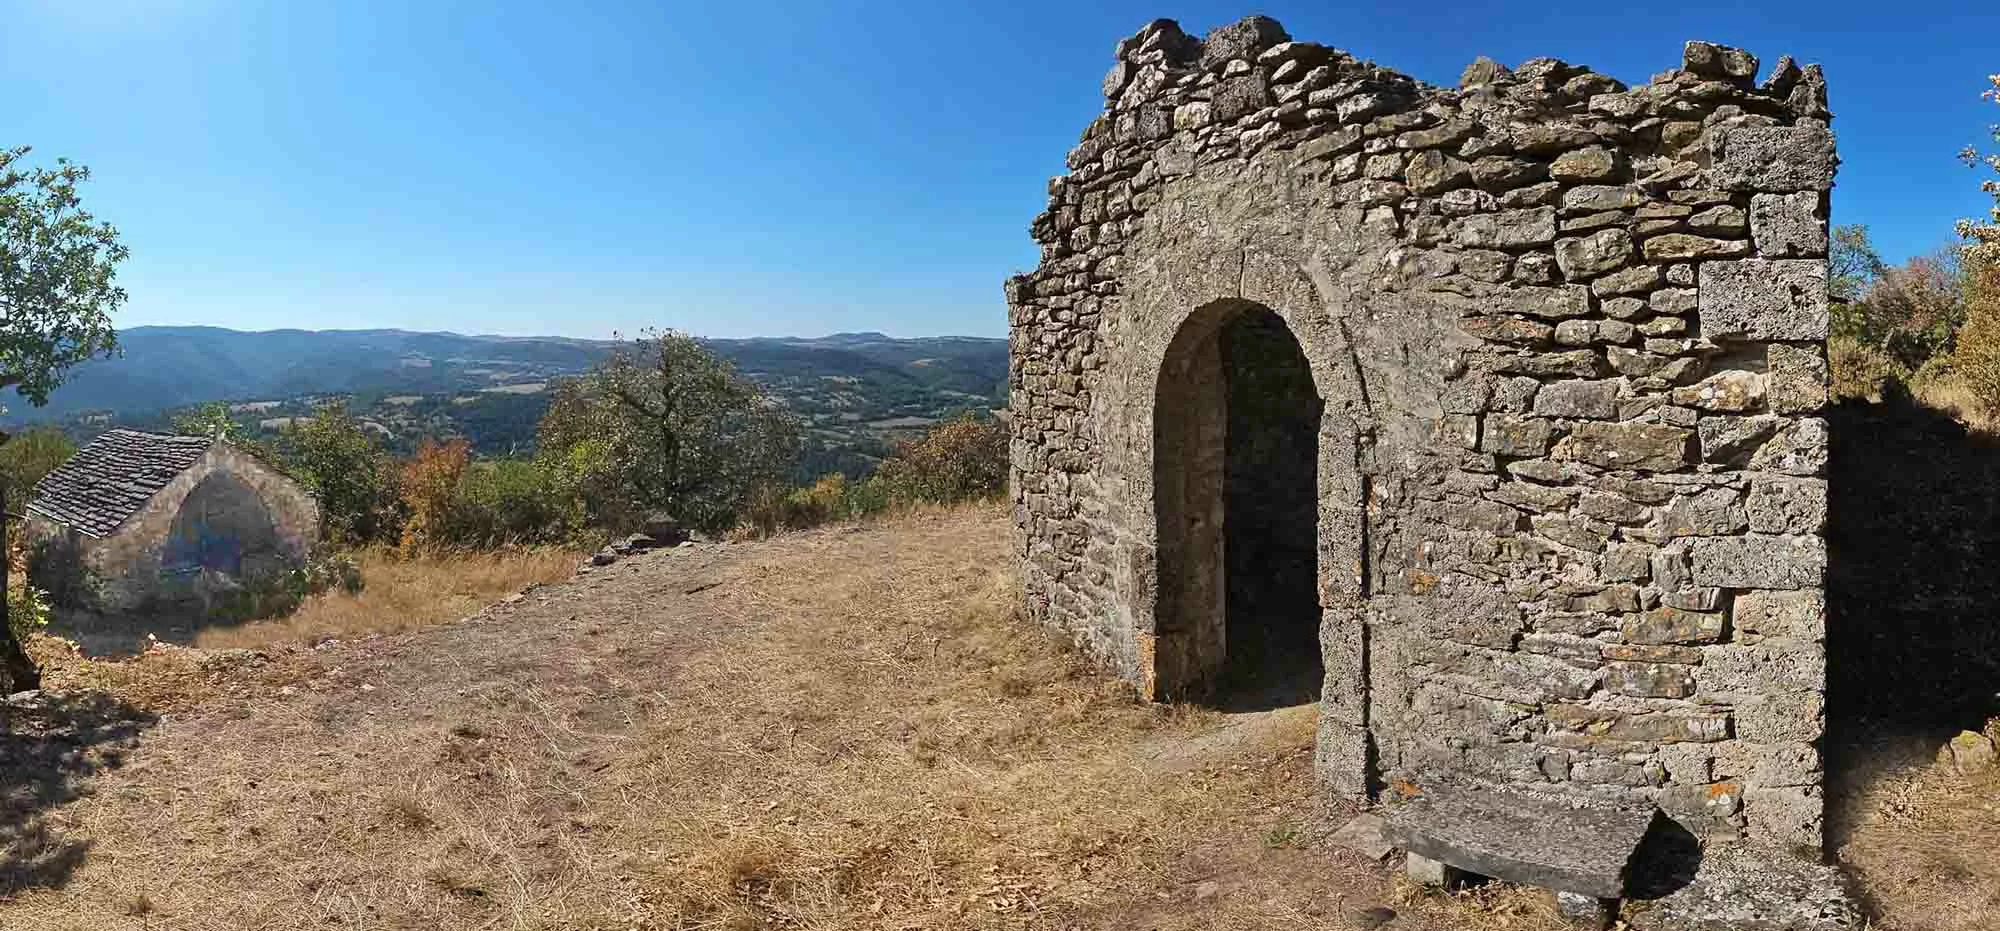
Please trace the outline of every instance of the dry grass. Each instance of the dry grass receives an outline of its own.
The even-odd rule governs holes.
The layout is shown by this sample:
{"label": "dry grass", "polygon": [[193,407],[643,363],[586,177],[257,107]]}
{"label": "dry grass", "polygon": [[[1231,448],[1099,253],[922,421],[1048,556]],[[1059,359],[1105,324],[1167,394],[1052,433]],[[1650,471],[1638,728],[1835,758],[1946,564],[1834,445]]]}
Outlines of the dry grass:
{"label": "dry grass", "polygon": [[[96,776],[91,793],[46,817],[56,836],[90,847],[75,873],[0,903],[0,928],[96,929],[491,928],[532,929],[1343,929],[1361,909],[1392,904],[1389,871],[1314,842],[1311,707],[1241,717],[1137,703],[1125,686],[1093,674],[1068,648],[1013,617],[1002,514],[986,508],[914,515],[877,528],[827,530],[751,544],[683,549],[614,567],[458,625],[274,657],[268,666],[230,671],[206,701],[149,733],[126,767]],[[1450,912],[1412,897],[1398,930],[1460,928]]]}
{"label": "dry grass", "polygon": [[1970,390],[1954,379],[1945,378],[1918,386],[1915,393],[1918,401],[1925,406],[1944,413],[1975,431],[1989,434],[2000,432],[2000,422],[1985,413]]}
{"label": "dry grass", "polygon": [[1847,841],[1838,852],[1840,861],[1858,877],[1861,890],[1884,931],[1989,931],[2000,914],[2000,852],[1994,840],[2000,837],[2000,768],[1964,777],[1948,764],[1939,763],[1876,775],[1847,805],[1853,825]]}
{"label": "dry grass", "polygon": [[[651,929],[880,929],[1060,929],[1064,931],[1361,928],[1365,909],[1392,907],[1397,931],[1479,928],[1538,931],[1559,926],[1545,894],[1500,885],[1453,895],[1413,887],[1347,852],[1326,849],[1312,787],[1312,708],[1245,716],[1137,703],[1125,686],[1093,673],[1068,647],[1015,618],[1002,516],[983,509],[919,512],[872,526],[830,529],[740,545],[696,547],[629,561],[459,623],[316,649],[280,649],[255,662],[169,647],[121,664],[55,655],[54,689],[100,688],[151,711],[173,710],[118,767],[91,774],[35,818],[38,850],[82,851],[76,868],[0,889],[0,929]],[[1973,931],[2000,913],[2000,773],[1970,780],[1930,767],[1867,777],[1841,859],[1858,874],[1884,929]]]}
{"label": "dry grass", "polygon": [[289,643],[311,643],[330,638],[349,639],[370,635],[405,632],[466,616],[532,585],[553,583],[567,579],[583,556],[561,549],[524,549],[477,553],[453,553],[407,558],[380,550],[367,551],[359,558],[366,587],[356,595],[336,590],[311,597],[298,611],[288,617],[239,625],[206,627],[195,636],[194,645],[203,649],[260,648]]}

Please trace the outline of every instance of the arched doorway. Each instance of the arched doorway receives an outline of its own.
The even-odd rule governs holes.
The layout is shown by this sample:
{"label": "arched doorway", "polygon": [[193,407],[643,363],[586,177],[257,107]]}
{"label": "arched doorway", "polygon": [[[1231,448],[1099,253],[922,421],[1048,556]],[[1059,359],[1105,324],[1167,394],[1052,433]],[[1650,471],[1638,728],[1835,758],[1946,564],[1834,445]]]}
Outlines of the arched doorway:
{"label": "arched doorway", "polygon": [[1172,699],[1200,698],[1233,708],[1267,708],[1318,700],[1324,675],[1319,633],[1321,614],[1318,591],[1318,432],[1323,407],[1306,356],[1283,319],[1265,306],[1228,300],[1202,308],[1176,334],[1159,374],[1154,423],[1159,572],[1155,666],[1160,696]]}
{"label": "arched doorway", "polygon": [[263,571],[277,558],[279,549],[278,535],[266,504],[256,490],[241,479],[224,471],[209,474],[187,495],[175,517],[161,555],[161,572],[168,576],[194,575],[205,569],[236,577]]}

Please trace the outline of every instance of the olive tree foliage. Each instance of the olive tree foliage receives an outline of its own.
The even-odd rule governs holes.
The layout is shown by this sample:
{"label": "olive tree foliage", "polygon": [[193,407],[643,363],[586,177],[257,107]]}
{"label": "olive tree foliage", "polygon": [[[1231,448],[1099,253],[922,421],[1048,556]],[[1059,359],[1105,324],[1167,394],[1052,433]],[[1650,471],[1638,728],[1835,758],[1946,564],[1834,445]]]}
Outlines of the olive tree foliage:
{"label": "olive tree foliage", "polygon": [[0,388],[13,387],[34,405],[42,405],[70,368],[92,357],[111,354],[117,346],[110,316],[126,302],[126,292],[115,283],[116,267],[129,255],[115,228],[82,209],[78,186],[90,177],[89,169],[60,159],[52,169],[26,165],[29,148],[0,149]]}
{"label": "olive tree foliage", "polygon": [[582,376],[559,383],[537,434],[538,455],[545,469],[561,478],[582,501],[593,525],[627,527],[648,512],[663,511],[685,525],[710,530],[728,528],[754,490],[788,477],[800,447],[800,423],[757,385],[689,335],[671,330],[649,331]]}
{"label": "olive tree foliage", "polygon": [[[78,187],[89,178],[88,168],[59,159],[53,168],[28,165],[28,147],[0,149],[0,388],[10,387],[39,407],[72,367],[96,355],[112,353],[117,346],[110,316],[126,302],[126,292],[115,283],[116,268],[129,255],[115,228],[82,209]],[[0,624],[0,685],[8,690],[37,688],[40,677],[10,624]]]}

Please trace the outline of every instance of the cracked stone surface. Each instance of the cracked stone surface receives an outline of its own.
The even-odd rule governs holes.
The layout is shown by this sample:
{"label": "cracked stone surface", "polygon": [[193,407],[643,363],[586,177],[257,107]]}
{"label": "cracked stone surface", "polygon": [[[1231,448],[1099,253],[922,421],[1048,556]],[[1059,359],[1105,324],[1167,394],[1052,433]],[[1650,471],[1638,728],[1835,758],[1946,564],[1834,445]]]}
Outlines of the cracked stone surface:
{"label": "cracked stone surface", "polygon": [[1387,811],[1387,836],[1398,846],[1421,856],[1474,874],[1600,899],[1624,897],[1633,856],[1656,818],[1655,810],[1581,804],[1563,798],[1472,786],[1425,787],[1425,795],[1406,800]]}

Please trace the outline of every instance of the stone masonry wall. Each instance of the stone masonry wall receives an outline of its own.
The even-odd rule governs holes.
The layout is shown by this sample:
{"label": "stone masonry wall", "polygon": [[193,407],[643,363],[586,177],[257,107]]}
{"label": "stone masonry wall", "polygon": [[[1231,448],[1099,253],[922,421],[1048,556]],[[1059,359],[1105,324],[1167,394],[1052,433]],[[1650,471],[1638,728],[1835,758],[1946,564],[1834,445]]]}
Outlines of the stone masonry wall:
{"label": "stone masonry wall", "polygon": [[160,490],[140,511],[127,518],[115,533],[96,539],[85,537],[78,539],[84,563],[97,578],[102,608],[115,611],[136,609],[164,593],[161,583],[162,555],[182,504],[205,479],[220,473],[236,478],[256,494],[257,500],[239,504],[267,509],[277,535],[279,556],[289,563],[302,563],[318,538],[318,503],[297,484],[251,456],[219,441],[204,457]]}
{"label": "stone masonry wall", "polygon": [[1185,393],[1205,335],[1250,306],[1276,312],[1306,354],[1321,401],[1318,490],[1323,687],[1320,770],[1329,793],[1355,795],[1462,778],[1659,806],[1703,837],[1809,848],[1820,845],[1826,468],[1826,221],[1835,160],[1821,72],[1781,58],[1759,85],[1757,58],[1734,49],[1689,42],[1682,65],[1637,88],[1555,59],[1470,66],[1457,89],[1436,89],[1323,45],[1292,41],[1275,21],[1255,16],[1195,39],[1163,19],[1118,44],[1101,114],[1086,131],[1031,229],[1043,252],[1036,271],[1010,279],[1013,507],[1028,612],[1069,632],[1150,696],[1170,696],[1204,666],[1174,579],[1217,539],[1181,480],[1162,486],[1157,451],[1187,455]]}

